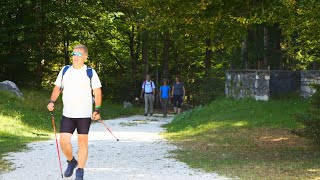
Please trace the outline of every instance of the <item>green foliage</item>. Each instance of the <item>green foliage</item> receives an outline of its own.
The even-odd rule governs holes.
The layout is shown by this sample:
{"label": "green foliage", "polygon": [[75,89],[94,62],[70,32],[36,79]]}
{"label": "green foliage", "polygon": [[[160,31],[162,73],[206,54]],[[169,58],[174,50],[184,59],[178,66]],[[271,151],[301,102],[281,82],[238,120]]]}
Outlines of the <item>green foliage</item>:
{"label": "green foliage", "polygon": [[[319,1],[266,1],[232,0],[208,1],[174,0],[165,2],[145,0],[113,1],[107,3],[101,0],[80,2],[58,0],[49,2],[12,0],[1,2],[0,15],[0,80],[12,80],[20,86],[31,86],[37,88],[51,89],[56,76],[64,64],[72,64],[70,54],[74,45],[80,43],[87,45],[89,49],[89,64],[95,68],[100,76],[104,86],[104,95],[119,102],[126,100],[132,100],[139,95],[140,85],[146,73],[152,74],[154,82],[159,82],[163,78],[173,79],[174,75],[180,74],[183,78],[191,91],[188,95],[190,103],[203,104],[215,98],[223,88],[224,71],[229,68],[257,68],[264,58],[269,59],[262,68],[280,69],[304,69],[317,68],[319,44],[319,13],[320,5]],[[206,84],[210,84],[211,91],[206,91]],[[209,39],[211,44],[205,42]]]}
{"label": "green foliage", "polygon": [[294,120],[293,115],[304,110],[307,106],[307,102],[298,98],[294,99],[289,99],[272,100],[267,102],[262,101],[244,100],[218,99],[205,106],[199,106],[198,108],[188,111],[183,112],[181,115],[176,116],[172,122],[166,126],[169,132],[189,131],[193,131],[202,126],[210,125],[210,124],[229,127],[239,127],[239,126],[248,128],[263,127],[286,128],[284,129],[299,127],[300,123],[298,123]]}
{"label": "green foliage", "polygon": [[303,124],[303,128],[295,129],[293,132],[298,135],[312,140],[318,144],[320,144],[320,85],[315,85],[314,87],[316,91],[312,96],[310,102],[310,106],[307,112],[298,114],[296,116],[296,120],[301,123]]}
{"label": "green foliage", "polygon": [[224,75],[224,69],[221,64],[216,66],[215,66],[213,70],[203,77],[204,78],[195,79],[193,83],[188,84],[187,88],[191,95],[190,104],[195,105],[203,105],[208,104],[219,97],[225,96],[224,95],[224,86],[225,82]]}

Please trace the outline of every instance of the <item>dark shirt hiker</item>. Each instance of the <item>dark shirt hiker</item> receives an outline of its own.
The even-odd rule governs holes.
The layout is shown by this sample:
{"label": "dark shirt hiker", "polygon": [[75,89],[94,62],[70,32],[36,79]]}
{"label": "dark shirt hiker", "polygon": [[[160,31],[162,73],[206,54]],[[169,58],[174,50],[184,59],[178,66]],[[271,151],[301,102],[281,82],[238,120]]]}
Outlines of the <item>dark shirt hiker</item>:
{"label": "dark shirt hiker", "polygon": [[184,99],[185,95],[185,88],[183,82],[181,82],[181,80],[180,76],[176,76],[175,80],[177,81],[175,82],[174,82],[172,90],[173,100],[174,108],[174,112],[180,114],[181,112],[181,105]]}

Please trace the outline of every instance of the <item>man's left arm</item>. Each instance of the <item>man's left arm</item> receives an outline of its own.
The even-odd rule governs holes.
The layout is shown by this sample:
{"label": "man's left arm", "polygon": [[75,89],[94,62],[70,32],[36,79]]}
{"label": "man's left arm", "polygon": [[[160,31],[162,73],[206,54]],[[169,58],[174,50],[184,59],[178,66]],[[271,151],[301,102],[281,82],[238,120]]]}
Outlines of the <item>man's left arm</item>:
{"label": "man's left arm", "polygon": [[102,103],[102,93],[101,88],[97,88],[93,90],[94,94],[95,105],[95,109],[92,115],[92,119],[95,120],[99,120],[101,118],[100,115],[100,111]]}
{"label": "man's left arm", "polygon": [[185,86],[183,84],[183,94],[182,101],[184,101],[186,93]]}

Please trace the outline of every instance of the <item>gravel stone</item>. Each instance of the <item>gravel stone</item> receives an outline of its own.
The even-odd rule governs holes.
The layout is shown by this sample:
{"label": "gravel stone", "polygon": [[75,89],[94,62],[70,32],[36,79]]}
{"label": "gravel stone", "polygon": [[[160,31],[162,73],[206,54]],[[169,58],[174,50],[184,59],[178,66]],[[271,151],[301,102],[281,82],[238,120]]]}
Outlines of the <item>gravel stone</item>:
{"label": "gravel stone", "polygon": [[[165,118],[159,117],[131,116],[133,117],[120,118],[112,120],[104,121],[109,128],[120,141],[118,142],[106,129],[102,124],[98,122],[91,125],[89,136],[89,153],[84,175],[84,179],[97,180],[198,180],[226,180],[230,178],[220,176],[215,173],[206,173],[199,170],[192,169],[185,164],[176,160],[170,152],[178,148],[171,144],[160,136],[160,133],[165,130],[159,126],[171,121],[172,117]],[[59,164],[54,139],[48,141],[29,143],[27,151],[8,154],[5,159],[13,163],[15,170],[5,174],[0,175],[0,180],[54,180],[61,179]],[[75,132],[72,139],[74,154],[77,160],[77,136]],[[65,157],[61,153],[61,159],[63,167],[63,173],[66,168],[67,164]],[[75,179],[75,172],[72,177],[63,179]],[[132,126],[133,121],[138,123]],[[126,126],[122,124],[131,124]]]}

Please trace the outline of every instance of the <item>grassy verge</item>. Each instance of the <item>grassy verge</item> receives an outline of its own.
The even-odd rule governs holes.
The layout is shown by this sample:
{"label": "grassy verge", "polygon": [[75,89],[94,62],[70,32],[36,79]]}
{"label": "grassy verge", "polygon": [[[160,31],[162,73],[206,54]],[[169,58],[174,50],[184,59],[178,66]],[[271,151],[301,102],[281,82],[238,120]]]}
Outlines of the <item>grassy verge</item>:
{"label": "grassy verge", "polygon": [[[38,91],[23,90],[24,98],[20,99],[7,92],[0,91],[0,174],[12,169],[9,163],[3,160],[5,153],[19,151],[25,149],[27,143],[37,141],[46,140],[52,137],[52,129],[51,118],[46,108],[50,92]],[[103,103],[101,115],[103,119],[108,119],[142,113],[142,108],[123,109],[121,105],[115,104]],[[61,100],[57,100],[55,107],[55,119],[58,132],[61,118],[62,106]]]}
{"label": "grassy verge", "polygon": [[319,165],[320,161],[320,156],[319,148],[315,146],[308,141],[299,137],[295,136],[290,133],[290,129],[301,126],[294,119],[293,115],[306,109],[309,103],[299,99],[290,99],[274,100],[267,102],[258,102],[249,100],[235,101],[224,99],[220,99],[207,106],[194,109],[183,113],[175,118],[171,124],[166,125],[167,131],[165,135],[168,139],[173,140],[178,146],[183,147],[174,152],[177,158],[195,168],[199,168],[211,172],[216,172],[229,177],[237,177],[241,179],[317,179],[320,175]]}

